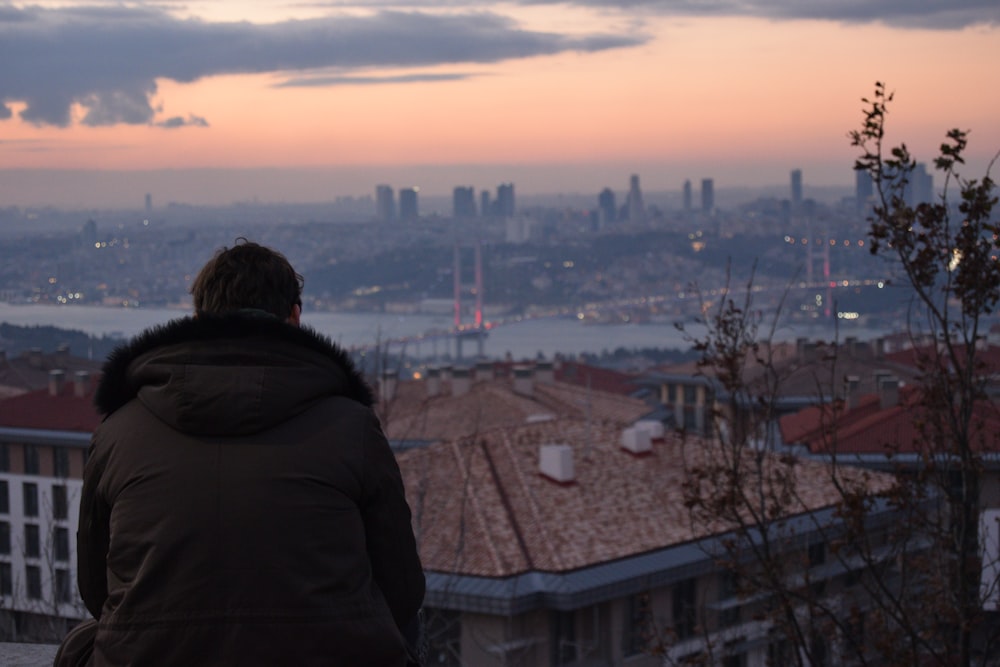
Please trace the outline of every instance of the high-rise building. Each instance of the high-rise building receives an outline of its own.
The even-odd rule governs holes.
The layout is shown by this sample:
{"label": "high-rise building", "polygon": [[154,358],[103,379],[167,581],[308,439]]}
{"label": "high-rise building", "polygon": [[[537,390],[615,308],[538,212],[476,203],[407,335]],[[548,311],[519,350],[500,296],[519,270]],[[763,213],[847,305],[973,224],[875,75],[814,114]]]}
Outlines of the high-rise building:
{"label": "high-rise building", "polygon": [[514,216],[515,212],[515,196],[513,183],[506,183],[498,186],[497,190],[496,211],[497,215],[504,218],[509,218]]}
{"label": "high-rise building", "polygon": [[683,190],[683,211],[688,212],[692,211],[693,201],[692,182],[688,179],[684,181]]}
{"label": "high-rise building", "polygon": [[801,205],[802,201],[802,171],[799,169],[792,170],[790,175],[791,185],[791,199],[793,206],[797,207]]}
{"label": "high-rise building", "polygon": [[616,198],[614,193],[611,189],[606,187],[600,192],[598,197],[599,215],[599,226],[605,227],[615,222],[617,218],[617,211]]}
{"label": "high-rise building", "polygon": [[922,203],[932,203],[934,198],[933,175],[927,171],[927,167],[925,163],[917,163],[909,176],[909,181],[906,188],[905,199],[910,206],[916,206]]}
{"label": "high-rise building", "polygon": [[376,216],[377,220],[385,222],[394,220],[396,216],[396,210],[394,192],[391,186],[387,185],[376,185]]}
{"label": "high-rise building", "polygon": [[627,214],[629,222],[635,223],[644,221],[645,217],[645,209],[638,175],[633,174],[630,178],[630,186],[626,203]]}
{"label": "high-rise building", "polygon": [[418,199],[419,188],[414,187],[400,189],[399,198],[400,220],[415,220],[419,218]]}
{"label": "high-rise building", "polygon": [[148,192],[145,196],[145,209],[146,213],[150,213],[152,210],[152,195]]}
{"label": "high-rise building", "polygon": [[714,180],[710,178],[704,178],[701,183],[701,201],[702,213],[706,215],[711,215],[714,211],[715,207],[714,196]]}
{"label": "high-rise building", "polygon": [[453,216],[456,218],[468,218],[475,217],[477,213],[475,199],[475,191],[473,187],[469,186],[456,186],[453,191]]}

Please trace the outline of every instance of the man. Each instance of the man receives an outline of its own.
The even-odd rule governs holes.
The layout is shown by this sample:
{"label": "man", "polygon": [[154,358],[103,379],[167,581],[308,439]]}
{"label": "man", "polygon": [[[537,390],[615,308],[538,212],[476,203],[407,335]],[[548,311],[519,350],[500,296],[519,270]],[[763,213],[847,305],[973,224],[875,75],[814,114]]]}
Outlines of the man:
{"label": "man", "polygon": [[94,433],[84,477],[78,537],[79,583],[82,598],[96,620],[79,626],[64,640],[56,665],[232,665],[247,666],[310,665],[403,667],[409,657],[403,633],[411,631],[424,596],[424,582],[399,469],[372,409],[373,395],[344,352],[310,329],[300,327],[302,279],[280,253],[240,238],[233,247],[219,251],[192,282],[195,315],[147,331],[109,356],[95,401],[106,418]]}

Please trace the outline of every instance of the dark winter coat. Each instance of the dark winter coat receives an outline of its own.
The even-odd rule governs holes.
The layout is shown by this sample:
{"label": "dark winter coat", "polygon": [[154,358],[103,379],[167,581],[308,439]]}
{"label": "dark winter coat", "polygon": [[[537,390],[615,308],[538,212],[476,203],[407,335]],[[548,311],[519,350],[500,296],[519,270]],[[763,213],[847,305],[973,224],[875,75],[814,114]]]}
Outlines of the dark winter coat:
{"label": "dark winter coat", "polygon": [[343,352],[322,336],[268,317],[242,316],[185,318],[145,333],[110,356],[97,395],[98,408],[108,416],[95,432],[85,473],[78,541],[80,591],[88,608],[99,620],[93,665],[263,665],[403,666],[406,651],[399,629],[413,619],[423,601],[424,583],[399,470],[371,406],[372,394]]}

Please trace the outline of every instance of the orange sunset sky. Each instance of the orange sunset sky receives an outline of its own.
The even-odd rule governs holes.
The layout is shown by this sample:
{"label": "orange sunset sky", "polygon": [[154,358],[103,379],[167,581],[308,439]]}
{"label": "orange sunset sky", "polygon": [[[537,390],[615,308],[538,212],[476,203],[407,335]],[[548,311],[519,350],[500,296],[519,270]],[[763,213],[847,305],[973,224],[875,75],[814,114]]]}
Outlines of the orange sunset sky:
{"label": "orange sunset sky", "polygon": [[[715,177],[718,187],[785,184],[790,168],[802,168],[808,185],[848,185],[854,153],[845,135],[860,122],[861,99],[882,79],[897,95],[890,114],[890,140],[902,140],[928,162],[947,128],[971,129],[970,169],[982,169],[1000,147],[1000,3],[990,0],[923,2],[839,0],[650,0],[491,4],[453,0],[306,2],[0,2],[0,205],[139,206],[140,191],[152,192],[158,201],[223,204],[238,200],[315,201],[371,193],[379,181],[441,195],[475,178],[515,181],[519,192],[595,192],[605,185],[624,187],[630,172],[641,173],[646,190],[678,189],[685,178]],[[290,168],[301,178],[276,177]]]}

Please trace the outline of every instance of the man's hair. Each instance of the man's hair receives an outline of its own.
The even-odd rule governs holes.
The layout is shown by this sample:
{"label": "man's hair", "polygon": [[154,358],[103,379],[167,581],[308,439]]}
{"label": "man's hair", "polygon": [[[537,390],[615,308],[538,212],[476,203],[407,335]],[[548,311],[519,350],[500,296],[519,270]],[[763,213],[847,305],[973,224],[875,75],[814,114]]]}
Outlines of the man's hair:
{"label": "man's hair", "polygon": [[286,320],[292,313],[293,305],[301,305],[301,294],[304,281],[282,254],[240,236],[231,248],[221,248],[205,265],[194,280],[190,289],[196,314],[222,314],[247,309],[261,310]]}

